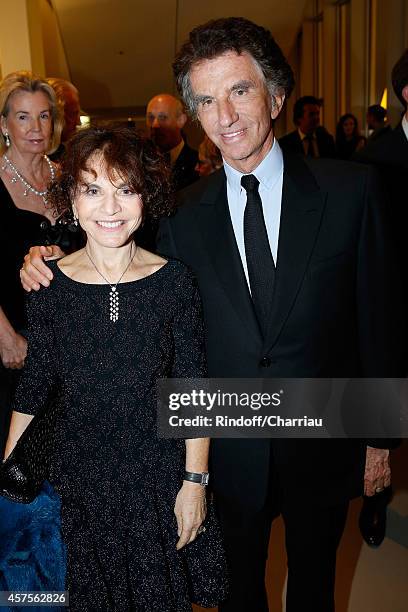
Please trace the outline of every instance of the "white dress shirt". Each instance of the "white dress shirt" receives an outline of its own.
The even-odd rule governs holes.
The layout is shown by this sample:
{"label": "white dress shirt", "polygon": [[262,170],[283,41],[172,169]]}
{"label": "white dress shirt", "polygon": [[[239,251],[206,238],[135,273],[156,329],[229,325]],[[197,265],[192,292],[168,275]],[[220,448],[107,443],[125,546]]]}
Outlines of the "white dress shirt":
{"label": "white dress shirt", "polygon": [[[272,148],[255,170],[251,172],[259,181],[259,192],[262,202],[263,211],[268,238],[275,265],[277,264],[278,247],[283,179],[283,158],[281,148],[275,138]],[[227,194],[229,210],[235,236],[247,282],[249,287],[248,273],[245,250],[243,221],[246,202],[246,192],[241,185],[241,178],[243,174],[233,168],[224,161],[224,166],[227,179]]]}

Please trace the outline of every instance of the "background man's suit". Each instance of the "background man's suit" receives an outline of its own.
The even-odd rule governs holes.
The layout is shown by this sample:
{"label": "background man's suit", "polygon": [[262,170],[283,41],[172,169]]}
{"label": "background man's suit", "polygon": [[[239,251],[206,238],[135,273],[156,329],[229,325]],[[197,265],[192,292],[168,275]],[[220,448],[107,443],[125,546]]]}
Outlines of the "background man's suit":
{"label": "background man's suit", "polygon": [[[315,129],[315,137],[319,155],[319,157],[336,158],[336,152],[334,139],[324,127],[320,126]],[[279,143],[283,152],[290,154],[290,153],[295,154],[304,155],[303,144],[297,129],[279,139]]]}
{"label": "background man's suit", "polygon": [[181,190],[199,179],[199,175],[195,169],[195,167],[198,161],[198,152],[190,147],[187,143],[185,143],[172,169],[172,174],[174,186],[176,191]]}
{"label": "background man's suit", "polygon": [[[159,230],[158,251],[180,259],[190,265],[197,277],[202,297],[207,333],[207,351],[209,375],[215,377],[315,377],[394,376],[392,334],[387,330],[390,319],[386,298],[390,293],[387,275],[389,267],[388,252],[383,235],[381,204],[373,175],[365,166],[327,160],[306,160],[300,157],[285,155],[283,188],[274,302],[268,335],[263,341],[259,331],[230,220],[226,192],[226,179],[223,169],[193,185],[181,194],[181,206],[174,217],[163,221]],[[215,491],[223,503],[247,507],[249,515],[262,512],[269,496],[279,499],[280,506],[297,508],[302,530],[311,529],[301,519],[323,507],[347,503],[349,499],[362,493],[366,446],[358,440],[214,440],[212,444],[212,474]],[[309,573],[304,552],[299,549],[295,558],[302,559],[305,581]],[[247,567],[256,566],[258,550],[253,550],[253,559],[247,558]],[[252,602],[253,610],[264,610],[264,603]],[[309,563],[313,563],[313,551],[308,551]]]}
{"label": "background man's suit", "polygon": [[400,272],[405,290],[405,303],[408,309],[408,205],[406,192],[408,165],[408,140],[400,123],[394,130],[389,129],[387,133],[381,138],[371,142],[354,156],[354,160],[374,165],[385,184],[389,197],[389,203],[386,212],[391,228],[400,265]]}

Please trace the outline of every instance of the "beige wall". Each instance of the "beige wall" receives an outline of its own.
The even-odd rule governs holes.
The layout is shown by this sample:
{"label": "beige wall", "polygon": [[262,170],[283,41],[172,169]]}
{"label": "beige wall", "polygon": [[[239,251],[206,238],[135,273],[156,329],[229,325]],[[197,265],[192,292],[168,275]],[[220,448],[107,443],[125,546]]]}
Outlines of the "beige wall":
{"label": "beige wall", "polygon": [[10,2],[2,2],[1,17],[2,31],[0,39],[0,61],[2,78],[12,71],[24,69],[29,70],[33,69],[30,43],[27,4],[26,0],[14,0]]}
{"label": "beige wall", "polygon": [[0,56],[1,76],[17,70],[29,70],[42,76],[57,76],[69,79],[69,71],[59,30],[57,18],[51,4],[46,0],[13,0],[9,2],[3,2],[1,8],[2,33],[0,39]]}
{"label": "beige wall", "polygon": [[70,73],[62,40],[57,19],[55,12],[50,4],[47,0],[40,0],[40,7],[41,27],[44,61],[44,72],[47,76],[58,77],[70,80]]}

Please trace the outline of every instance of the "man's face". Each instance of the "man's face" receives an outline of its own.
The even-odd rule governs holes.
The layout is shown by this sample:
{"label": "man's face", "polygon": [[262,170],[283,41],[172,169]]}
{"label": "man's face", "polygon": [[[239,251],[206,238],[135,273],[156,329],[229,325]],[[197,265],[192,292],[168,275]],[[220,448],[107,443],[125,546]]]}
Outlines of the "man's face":
{"label": "man's face", "polygon": [[369,111],[366,116],[367,125],[368,129],[373,130],[374,130],[378,127],[379,123],[374,115],[372,115]]}
{"label": "man's face", "polygon": [[240,172],[248,173],[257,167],[272,147],[274,137],[273,132],[272,119],[277,117],[283,104],[284,96],[277,96],[273,105],[262,72],[251,56],[245,52],[240,55],[232,51],[212,59],[201,61],[194,65],[190,74],[191,87],[196,101],[198,117],[206,134],[220,150],[225,161]]}
{"label": "man's face", "polygon": [[303,116],[299,119],[298,126],[303,133],[307,135],[312,133],[320,124],[320,109],[319,105],[315,104],[305,104],[303,111]]}
{"label": "man's face", "polygon": [[66,89],[64,96],[65,100],[64,107],[64,117],[65,123],[61,139],[64,143],[68,139],[75,134],[76,128],[80,123],[80,106],[79,95],[76,90],[72,89]]}
{"label": "man's face", "polygon": [[182,139],[181,130],[186,120],[186,117],[181,108],[178,100],[169,95],[164,95],[160,96],[156,96],[148,103],[146,114],[146,123],[150,137],[163,152],[168,152],[179,144]]}

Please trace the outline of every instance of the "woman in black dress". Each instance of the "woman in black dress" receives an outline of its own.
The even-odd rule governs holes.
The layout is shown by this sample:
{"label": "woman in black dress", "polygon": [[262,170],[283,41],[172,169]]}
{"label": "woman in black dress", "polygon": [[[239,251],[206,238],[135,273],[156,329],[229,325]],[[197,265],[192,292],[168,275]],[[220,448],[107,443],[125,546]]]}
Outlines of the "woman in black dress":
{"label": "woman in black dress", "polygon": [[68,246],[66,226],[58,222],[54,213],[46,204],[46,186],[55,174],[56,168],[46,155],[58,147],[63,123],[58,113],[54,91],[45,81],[26,72],[14,72],[5,77],[0,86],[0,111],[1,119],[0,142],[0,243],[3,277],[0,292],[0,452],[3,451],[8,429],[11,397],[18,371],[23,367],[27,349],[25,334],[24,293],[20,284],[19,271],[25,254],[32,245],[59,243],[66,250]]}
{"label": "woman in black dress", "polygon": [[225,596],[224,558],[214,517],[206,515],[205,486],[184,480],[185,472],[207,473],[209,439],[183,440],[158,439],[156,431],[156,380],[165,377],[192,378],[206,375],[200,300],[196,284],[188,268],[176,261],[167,261],[137,246],[132,238],[144,215],[161,216],[170,210],[170,187],[166,167],[151,142],[141,140],[130,128],[94,129],[82,132],[74,138],[61,167],[61,174],[50,188],[50,200],[60,213],[72,202],[73,214],[87,235],[86,247],[51,264],[54,280],[50,288],[29,295],[29,353],[16,398],[6,450],[7,456],[34,414],[57,391],[59,406],[56,440],[52,460],[51,481],[62,500],[62,530],[68,557],[67,580],[71,610],[111,612],[183,612],[191,609],[191,599],[203,605],[214,605]]}

